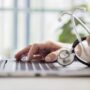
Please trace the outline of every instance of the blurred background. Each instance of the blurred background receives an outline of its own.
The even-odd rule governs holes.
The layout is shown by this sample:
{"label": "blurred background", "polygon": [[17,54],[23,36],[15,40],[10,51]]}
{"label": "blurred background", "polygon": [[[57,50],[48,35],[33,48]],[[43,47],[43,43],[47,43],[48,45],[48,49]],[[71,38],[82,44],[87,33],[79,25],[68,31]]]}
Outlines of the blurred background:
{"label": "blurred background", "polygon": [[[86,8],[88,12],[83,15],[80,14],[82,13],[78,13],[79,15],[78,16],[83,19],[84,22],[87,23],[88,26],[90,26],[90,12],[89,14],[90,8],[90,0],[0,0],[0,55],[4,55],[8,57],[14,53],[17,49],[17,51],[21,49],[29,44],[33,43],[44,42],[49,40],[63,42],[68,43],[72,43],[75,38],[76,38],[73,32],[72,33],[73,29],[71,26],[72,24],[70,18],[71,17],[64,16],[62,22],[59,22],[58,19],[61,12],[62,14],[62,11],[73,10],[78,7],[84,7]],[[82,35],[82,37],[85,33],[82,27],[81,28],[78,22],[77,24],[77,28],[79,29],[80,35]]]}

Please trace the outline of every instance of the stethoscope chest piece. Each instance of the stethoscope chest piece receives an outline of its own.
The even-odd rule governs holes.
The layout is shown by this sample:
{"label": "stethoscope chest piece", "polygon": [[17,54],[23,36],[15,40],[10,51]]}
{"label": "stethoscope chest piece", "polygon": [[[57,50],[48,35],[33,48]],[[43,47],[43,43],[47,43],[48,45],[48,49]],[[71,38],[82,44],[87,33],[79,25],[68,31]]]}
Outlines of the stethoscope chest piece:
{"label": "stethoscope chest piece", "polygon": [[67,48],[63,48],[61,49],[60,50],[58,56],[58,60],[57,58],[58,63],[62,65],[62,66],[66,66],[70,64],[74,61],[74,53],[72,53],[72,50]]}

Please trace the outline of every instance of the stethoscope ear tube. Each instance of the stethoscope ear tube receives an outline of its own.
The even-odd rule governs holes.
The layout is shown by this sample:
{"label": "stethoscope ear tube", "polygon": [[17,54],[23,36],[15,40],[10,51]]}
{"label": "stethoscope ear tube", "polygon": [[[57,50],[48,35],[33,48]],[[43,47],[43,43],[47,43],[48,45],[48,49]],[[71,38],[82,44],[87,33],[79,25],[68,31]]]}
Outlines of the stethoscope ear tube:
{"label": "stethoscope ear tube", "polygon": [[[90,63],[85,62],[78,57],[76,53],[74,59],[75,60],[77,60],[83,64],[84,64],[90,67]],[[80,43],[79,40],[77,40],[73,43],[72,48],[73,48],[72,53],[75,53],[75,47]],[[84,37],[80,39],[83,41],[86,40],[86,37]]]}

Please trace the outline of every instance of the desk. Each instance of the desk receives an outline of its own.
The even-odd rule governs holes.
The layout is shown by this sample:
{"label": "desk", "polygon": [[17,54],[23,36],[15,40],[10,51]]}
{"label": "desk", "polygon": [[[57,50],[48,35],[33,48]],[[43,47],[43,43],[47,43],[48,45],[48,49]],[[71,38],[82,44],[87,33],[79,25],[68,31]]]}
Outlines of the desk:
{"label": "desk", "polygon": [[63,78],[65,77],[55,78],[51,77],[49,78],[0,78],[0,90],[90,90],[90,78],[88,77],[79,77],[81,78],[77,77],[73,77],[69,78],[71,77],[67,77]]}

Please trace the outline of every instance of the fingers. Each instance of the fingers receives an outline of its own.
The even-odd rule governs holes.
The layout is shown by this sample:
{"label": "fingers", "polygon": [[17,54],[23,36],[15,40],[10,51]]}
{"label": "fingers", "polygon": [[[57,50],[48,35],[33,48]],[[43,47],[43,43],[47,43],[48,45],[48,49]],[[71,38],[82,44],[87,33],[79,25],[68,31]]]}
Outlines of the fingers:
{"label": "fingers", "polygon": [[[48,63],[49,61],[55,61],[56,60],[56,52],[53,52],[59,49],[60,47],[57,44],[54,45],[54,44],[49,42],[48,43],[43,43],[43,44],[34,44],[27,47],[20,51],[15,55],[15,57],[17,60],[20,60],[22,56],[26,55],[28,60],[31,60],[32,59],[46,60]],[[51,60],[49,59],[50,56]],[[50,52],[52,52],[51,54]],[[50,53],[50,54],[49,53]]]}
{"label": "fingers", "polygon": [[31,59],[33,58],[33,54],[34,55],[38,52],[39,48],[40,47],[36,44],[32,45],[32,46],[29,51],[27,56],[29,61]]}
{"label": "fingers", "polygon": [[38,55],[36,54],[43,56],[45,55],[42,55],[47,53],[43,52],[43,51],[46,47],[46,45],[44,44],[33,44],[29,51],[27,57],[28,55],[28,59],[33,59],[35,55]]}
{"label": "fingers", "polygon": [[22,56],[23,55],[27,54],[31,46],[30,44],[29,46],[28,46],[17,53],[15,56],[15,57],[18,61]]}
{"label": "fingers", "polygon": [[59,54],[58,50],[53,52],[52,52],[45,57],[45,61],[48,62],[55,62],[53,61],[57,60],[58,52]]}
{"label": "fingers", "polygon": [[32,61],[44,61],[45,59],[46,58],[41,55],[34,55],[32,59]]}
{"label": "fingers", "polygon": [[[42,52],[44,48],[47,48],[47,45],[45,44],[32,44],[34,45],[30,45],[17,53],[15,56],[16,59],[19,60],[21,59],[21,57],[26,55],[29,61],[31,59],[37,59],[35,58],[39,59],[44,59],[42,57],[44,55],[42,54],[46,54],[43,52]],[[42,55],[40,56],[37,55]],[[41,51],[42,53],[40,53]],[[44,51],[45,51],[45,50],[44,49]]]}

